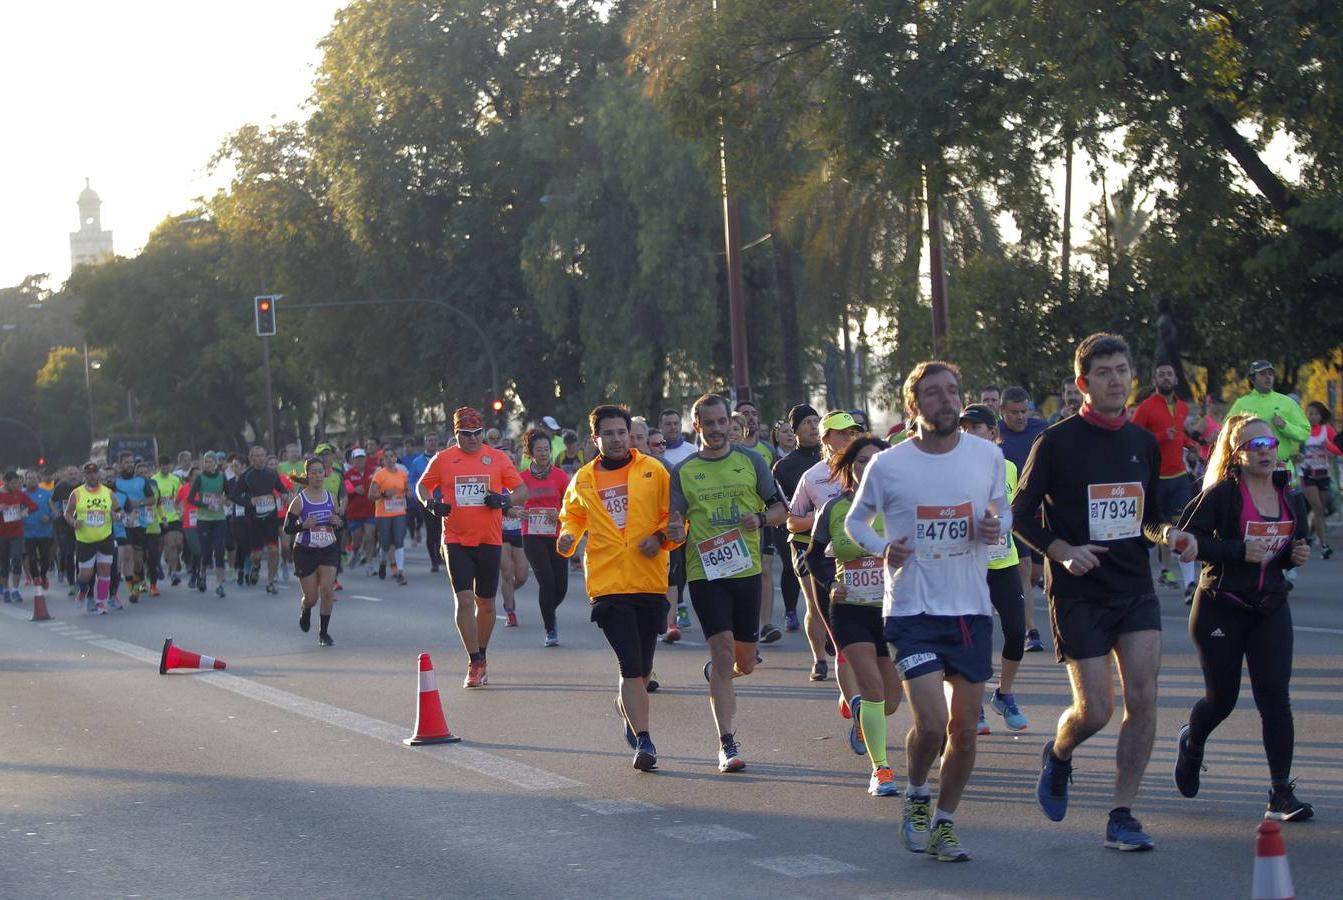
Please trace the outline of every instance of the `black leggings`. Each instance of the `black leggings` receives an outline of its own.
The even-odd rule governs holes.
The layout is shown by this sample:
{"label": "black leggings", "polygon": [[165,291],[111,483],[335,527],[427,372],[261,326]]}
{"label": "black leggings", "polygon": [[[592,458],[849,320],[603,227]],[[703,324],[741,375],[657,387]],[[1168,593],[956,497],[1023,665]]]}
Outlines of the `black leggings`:
{"label": "black leggings", "polygon": [[75,582],[77,569],[75,555],[76,547],[76,540],[73,530],[63,518],[55,522],[55,529],[59,570],[64,573],[67,583],[73,585]]}
{"label": "black leggings", "polygon": [[162,535],[158,533],[147,533],[145,538],[144,557],[145,574],[151,585],[157,585],[160,554],[161,550]]}
{"label": "black leggings", "polygon": [[34,581],[40,584],[41,579],[45,577],[52,567],[52,538],[26,538],[25,543],[25,550],[27,558],[29,574]]}
{"label": "black leggings", "polygon": [[1293,661],[1293,630],[1289,606],[1285,603],[1269,616],[1238,608],[1201,590],[1196,594],[1189,624],[1190,635],[1198,651],[1205,682],[1206,695],[1195,704],[1190,715],[1190,744],[1200,748],[1219,724],[1235,709],[1240,689],[1242,660],[1247,661],[1254,700],[1261,717],[1262,737],[1272,780],[1285,783],[1290,774],[1294,748],[1294,726],[1289,697],[1289,683]]}
{"label": "black leggings", "polygon": [[800,584],[792,564],[793,558],[789,545],[788,533],[783,526],[769,528],[770,537],[774,544],[778,558],[782,561],[782,577],[780,587],[786,612],[796,613],[801,589]]}
{"label": "black leggings", "polygon": [[1002,658],[1011,661],[1022,661],[1026,635],[1024,601],[1018,567],[1013,567],[998,569],[989,569],[987,577],[992,605],[998,614],[1003,636]]}
{"label": "black leggings", "polygon": [[565,598],[568,586],[568,560],[556,553],[556,537],[537,535],[525,535],[523,539],[524,552],[536,576],[539,592],[539,604],[544,627],[547,631],[556,630],[555,611]]}
{"label": "black leggings", "polygon": [[425,543],[431,563],[434,567],[441,567],[443,563],[443,558],[441,546],[442,532],[442,519],[425,510]]}

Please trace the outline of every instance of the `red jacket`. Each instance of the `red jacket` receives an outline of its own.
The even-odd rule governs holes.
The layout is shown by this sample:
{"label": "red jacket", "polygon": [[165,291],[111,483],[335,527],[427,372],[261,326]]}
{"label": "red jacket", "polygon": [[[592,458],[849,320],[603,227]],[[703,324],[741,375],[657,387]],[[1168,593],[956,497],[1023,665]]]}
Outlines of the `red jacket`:
{"label": "red jacket", "polygon": [[1155,392],[1138,406],[1133,419],[1134,423],[1152,432],[1158,440],[1160,455],[1160,477],[1165,478],[1186,474],[1183,452],[1185,447],[1197,447],[1197,443],[1185,433],[1185,423],[1188,417],[1188,405],[1181,399],[1175,398],[1174,413],[1160,392]]}

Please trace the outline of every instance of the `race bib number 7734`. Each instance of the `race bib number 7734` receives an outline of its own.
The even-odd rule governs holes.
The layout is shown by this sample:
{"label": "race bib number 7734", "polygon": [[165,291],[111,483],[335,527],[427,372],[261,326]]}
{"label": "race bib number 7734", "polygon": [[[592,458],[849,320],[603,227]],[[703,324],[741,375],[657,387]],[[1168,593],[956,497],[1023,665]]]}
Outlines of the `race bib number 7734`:
{"label": "race bib number 7734", "polygon": [[1140,537],[1144,500],[1143,484],[1136,482],[1088,485],[1088,511],[1089,537],[1091,541],[1109,541]]}
{"label": "race bib number 7734", "polygon": [[456,505],[460,507],[485,507],[485,497],[488,492],[490,480],[488,475],[459,475],[454,477],[454,496]]}

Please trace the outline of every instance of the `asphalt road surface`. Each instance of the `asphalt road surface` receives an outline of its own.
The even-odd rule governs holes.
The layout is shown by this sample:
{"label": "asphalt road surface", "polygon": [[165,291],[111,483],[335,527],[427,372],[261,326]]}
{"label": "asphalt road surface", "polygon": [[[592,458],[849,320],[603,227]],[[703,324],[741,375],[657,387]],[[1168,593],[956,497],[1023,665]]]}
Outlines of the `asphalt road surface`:
{"label": "asphalt road surface", "polygon": [[[1155,853],[1123,854],[1102,848],[1119,717],[1078,752],[1071,808],[1064,823],[1048,822],[1033,799],[1040,751],[1068,697],[1065,675],[1050,653],[1028,654],[1016,690],[1032,727],[1012,735],[991,712],[994,734],[980,739],[977,769],[957,817],[957,831],[974,859],[948,866],[903,850],[897,839],[901,799],[867,796],[867,761],[849,751],[833,685],[808,682],[809,657],[800,633],[764,649],[765,663],[739,685],[738,734],[748,769],[721,776],[701,667],[707,655],[697,626],[676,647],[659,644],[652,726],[661,768],[651,775],[635,772],[611,701],[616,681],[614,658],[588,615],[579,574],[560,613],[560,647],[544,649],[532,582],[518,594],[521,628],[498,628],[490,646],[490,685],[471,693],[460,688],[466,658],[453,631],[449,587],[414,548],[409,587],[349,573],[330,628],[337,645],[325,649],[297,629],[297,585],[272,598],[258,588],[231,588],[225,600],[179,588],[107,617],[86,616],[61,594],[50,601],[54,622],[30,624],[31,589],[22,607],[0,606],[0,897],[495,896],[576,897],[1249,897],[1255,831],[1266,800],[1267,772],[1247,683],[1238,709],[1209,742],[1202,791],[1196,800],[1181,799],[1171,783],[1175,733],[1203,688],[1177,595],[1164,591],[1165,641],[1157,744],[1136,813],[1158,844]],[[1297,897],[1337,897],[1343,868],[1343,557],[1306,566],[1293,593],[1298,794],[1317,808],[1315,821],[1283,826]],[[408,749],[417,703],[417,653],[432,653],[447,719],[461,744]],[[158,649],[170,634],[180,646],[227,660],[228,672],[157,674]],[[911,719],[903,707],[891,720],[892,763],[903,786],[903,736]]]}

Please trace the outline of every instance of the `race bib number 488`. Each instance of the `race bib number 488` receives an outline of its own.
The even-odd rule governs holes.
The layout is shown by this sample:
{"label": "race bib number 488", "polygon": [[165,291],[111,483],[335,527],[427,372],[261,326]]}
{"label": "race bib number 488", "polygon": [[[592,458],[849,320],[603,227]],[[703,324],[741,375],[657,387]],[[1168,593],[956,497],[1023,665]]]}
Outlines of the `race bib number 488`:
{"label": "race bib number 488", "polygon": [[1137,482],[1088,485],[1088,511],[1089,537],[1091,541],[1109,541],[1140,537],[1144,500],[1143,486]]}
{"label": "race bib number 488", "polygon": [[628,509],[628,487],[626,483],[608,488],[599,491],[599,497],[604,507],[615,523],[616,527],[623,529],[626,525]]}
{"label": "race bib number 488", "polygon": [[915,544],[917,560],[928,561],[958,557],[972,552],[974,539],[973,518],[973,505],[968,501],[960,504],[944,506],[917,506]]}

